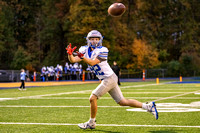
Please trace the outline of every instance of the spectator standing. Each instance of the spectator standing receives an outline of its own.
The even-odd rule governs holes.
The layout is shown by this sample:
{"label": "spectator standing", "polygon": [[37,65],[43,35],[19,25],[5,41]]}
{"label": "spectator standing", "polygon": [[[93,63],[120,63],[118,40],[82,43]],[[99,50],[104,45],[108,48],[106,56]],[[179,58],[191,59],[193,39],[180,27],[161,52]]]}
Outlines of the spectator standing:
{"label": "spectator standing", "polygon": [[21,69],[20,78],[21,82],[21,86],[17,89],[22,90],[26,90],[25,85],[25,79],[28,78],[27,74],[26,74],[24,69]]}
{"label": "spectator standing", "polygon": [[59,80],[62,80],[63,68],[63,66],[61,65],[59,65]]}
{"label": "spectator standing", "polygon": [[89,64],[86,70],[87,72],[87,79],[90,80],[91,78],[91,70],[89,66]]}
{"label": "spectator standing", "polygon": [[81,80],[82,72],[83,72],[81,63],[79,66],[79,70],[78,68],[79,72],[78,70],[79,76],[79,80]]}
{"label": "spectator standing", "polygon": [[65,76],[65,80],[69,80],[69,74],[70,70],[69,72],[70,68],[69,70],[69,65],[67,61],[64,68]]}
{"label": "spectator standing", "polygon": [[118,66],[116,61],[114,61],[112,67],[111,67],[115,74],[117,75],[118,79],[118,85],[121,85],[120,82],[119,78],[120,76],[121,75],[119,66]]}
{"label": "spectator standing", "polygon": [[41,81],[45,81],[46,75],[46,67],[44,65],[41,70]]}

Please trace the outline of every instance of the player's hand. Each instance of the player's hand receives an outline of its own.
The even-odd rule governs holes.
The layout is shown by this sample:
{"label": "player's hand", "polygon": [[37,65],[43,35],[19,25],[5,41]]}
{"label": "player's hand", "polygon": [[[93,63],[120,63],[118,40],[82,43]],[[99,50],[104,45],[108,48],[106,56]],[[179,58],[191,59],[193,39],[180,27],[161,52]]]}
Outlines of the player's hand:
{"label": "player's hand", "polygon": [[77,55],[80,59],[83,59],[84,54],[80,53],[81,52],[76,51]]}
{"label": "player's hand", "polygon": [[68,54],[71,55],[72,55],[73,51],[77,48],[76,46],[73,48],[71,48],[71,42],[67,47],[66,49]]}

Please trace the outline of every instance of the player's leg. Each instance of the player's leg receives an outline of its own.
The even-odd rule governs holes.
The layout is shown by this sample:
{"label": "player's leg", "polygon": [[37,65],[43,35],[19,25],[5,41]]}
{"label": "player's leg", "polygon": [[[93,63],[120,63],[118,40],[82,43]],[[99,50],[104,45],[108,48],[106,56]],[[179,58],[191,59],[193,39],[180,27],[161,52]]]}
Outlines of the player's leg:
{"label": "player's leg", "polygon": [[157,120],[158,118],[158,113],[156,107],[155,102],[151,102],[148,104],[142,103],[136,100],[132,99],[126,99],[124,98],[122,93],[118,85],[117,86],[117,76],[115,75],[114,74],[113,79],[115,79],[116,80],[116,84],[114,88],[109,91],[109,93],[113,98],[116,102],[117,103],[122,106],[127,106],[139,108],[142,108],[146,110],[154,115]]}
{"label": "player's leg", "polygon": [[21,79],[21,84],[19,88],[17,89],[21,90],[23,83]]}
{"label": "player's leg", "polygon": [[23,90],[26,90],[25,85],[25,79],[23,82]]}
{"label": "player's leg", "polygon": [[89,121],[86,121],[88,122],[78,124],[78,126],[82,129],[95,129],[96,125],[96,121],[95,121],[97,110],[97,96],[93,94],[91,95],[89,101],[90,99],[90,117]]}
{"label": "player's leg", "polygon": [[90,116],[91,118],[87,122],[79,124],[77,125],[82,129],[94,129],[96,125],[95,118],[96,118],[97,110],[97,99],[104,95],[106,93],[112,88],[113,88],[113,85],[110,81],[109,83],[110,79],[111,78],[108,78],[104,79],[101,83],[92,93],[90,97],[90,106],[91,111],[90,114],[91,112]]}
{"label": "player's leg", "polygon": [[120,101],[118,104],[122,106],[127,106],[139,108],[142,108],[142,103],[136,100],[132,99],[126,99],[124,98],[121,100]]}
{"label": "player's leg", "polygon": [[89,100],[90,100],[90,114],[91,112],[90,117],[95,120],[97,111],[97,96],[93,94],[92,94]]}
{"label": "player's leg", "polygon": [[25,88],[25,82],[26,81],[22,80],[22,85],[23,91]]}

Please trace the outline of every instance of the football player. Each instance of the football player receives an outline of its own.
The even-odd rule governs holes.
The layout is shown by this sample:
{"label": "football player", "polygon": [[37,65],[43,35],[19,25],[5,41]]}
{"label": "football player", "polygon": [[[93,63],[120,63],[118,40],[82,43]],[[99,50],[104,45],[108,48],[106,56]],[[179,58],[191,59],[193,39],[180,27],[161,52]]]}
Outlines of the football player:
{"label": "football player", "polygon": [[76,55],[78,56],[74,56],[73,53],[76,48],[76,47],[72,48],[70,43],[66,49],[68,54],[68,58],[71,63],[73,63],[83,61],[88,64],[95,73],[96,75],[101,81],[100,85],[98,85],[96,89],[92,91],[92,93],[89,99],[90,103],[90,118],[87,122],[79,124],[77,125],[82,129],[94,129],[96,125],[96,121],[95,120],[97,112],[97,99],[98,99],[106,93],[108,92],[115,101],[118,104],[122,106],[128,106],[133,107],[142,108],[153,114],[155,117],[155,119],[158,119],[158,113],[156,107],[155,102],[151,102],[148,104],[144,104],[136,100],[128,99],[124,98],[122,93],[117,83],[118,79],[118,78],[109,65],[107,61],[108,57],[108,49],[102,45],[103,38],[100,32],[96,30],[91,30],[88,34],[86,38],[87,42],[87,45],[83,46],[80,47],[79,52],[77,50]]}

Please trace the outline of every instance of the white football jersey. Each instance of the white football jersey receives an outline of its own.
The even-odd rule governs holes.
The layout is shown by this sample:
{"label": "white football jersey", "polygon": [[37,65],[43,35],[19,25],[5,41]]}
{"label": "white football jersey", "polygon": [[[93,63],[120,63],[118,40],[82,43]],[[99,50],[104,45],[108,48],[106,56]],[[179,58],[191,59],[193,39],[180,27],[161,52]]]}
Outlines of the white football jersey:
{"label": "white football jersey", "polygon": [[84,55],[84,57],[89,58],[93,60],[96,58],[100,60],[100,63],[93,66],[90,66],[90,69],[95,72],[96,76],[100,79],[103,79],[110,76],[114,73],[107,61],[108,55],[108,49],[105,47],[101,46],[97,47],[92,51],[91,50],[87,45],[85,46],[80,47],[79,52],[83,53]]}

